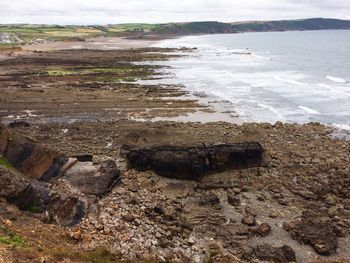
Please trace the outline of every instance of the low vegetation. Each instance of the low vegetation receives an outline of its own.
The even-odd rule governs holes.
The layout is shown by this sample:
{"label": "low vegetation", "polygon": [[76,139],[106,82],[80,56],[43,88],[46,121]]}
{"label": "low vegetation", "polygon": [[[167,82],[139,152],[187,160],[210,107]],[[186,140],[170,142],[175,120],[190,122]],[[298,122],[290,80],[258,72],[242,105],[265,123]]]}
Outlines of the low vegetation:
{"label": "low vegetation", "polygon": [[13,232],[7,228],[6,227],[2,227],[0,233],[0,244],[11,245],[17,247],[25,247],[27,246],[27,242],[20,236]]}
{"label": "low vegetation", "polygon": [[[152,35],[177,35],[200,34],[226,33],[249,32],[281,31],[296,30],[310,30],[333,29],[350,29],[350,21],[334,19],[312,18],[314,19],[291,20],[271,21],[254,21],[230,23],[223,23],[214,21],[179,23],[153,24],[136,23],[99,26],[70,26],[48,25],[0,25],[0,34],[14,34],[14,37],[20,39],[22,44],[35,42],[39,42],[43,40],[58,41],[83,40],[87,38],[103,36],[107,37],[120,36],[135,36],[140,37]],[[6,41],[4,47],[0,37],[0,49],[8,47]]]}
{"label": "low vegetation", "polygon": [[3,166],[12,170],[16,170],[15,169],[4,157],[0,156],[0,166]]}
{"label": "low vegetation", "polygon": [[108,68],[94,68],[74,69],[52,69],[48,70],[43,73],[44,75],[53,76],[58,76],[77,75],[84,75],[97,74],[104,73],[123,74],[134,71],[132,70],[134,69],[123,67],[112,67]]}

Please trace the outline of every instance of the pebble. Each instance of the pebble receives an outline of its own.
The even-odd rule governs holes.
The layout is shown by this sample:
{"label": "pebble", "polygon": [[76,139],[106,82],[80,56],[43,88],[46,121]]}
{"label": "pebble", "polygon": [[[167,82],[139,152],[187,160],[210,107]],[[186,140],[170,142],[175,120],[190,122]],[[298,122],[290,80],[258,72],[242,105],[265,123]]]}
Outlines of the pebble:
{"label": "pebble", "polygon": [[3,222],[6,227],[12,227],[13,225],[12,221],[8,219],[5,219],[7,220],[3,220],[5,221]]}
{"label": "pebble", "polygon": [[247,225],[250,226],[254,226],[256,223],[255,217],[254,216],[250,214],[245,214],[247,215],[244,215],[242,219],[242,223]]}
{"label": "pebble", "polygon": [[122,216],[125,221],[130,222],[134,221],[135,217],[135,216],[129,213],[125,213],[127,214],[123,214]]}
{"label": "pebble", "polygon": [[241,203],[240,197],[238,196],[236,196],[232,194],[228,194],[227,199],[228,197],[228,203],[233,206],[239,206]]}

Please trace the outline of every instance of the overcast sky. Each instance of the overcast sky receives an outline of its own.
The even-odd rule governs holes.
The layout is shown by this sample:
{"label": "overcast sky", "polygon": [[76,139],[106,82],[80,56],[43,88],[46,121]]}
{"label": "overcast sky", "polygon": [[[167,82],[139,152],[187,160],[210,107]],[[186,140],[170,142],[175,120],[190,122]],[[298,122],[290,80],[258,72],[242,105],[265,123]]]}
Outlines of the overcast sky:
{"label": "overcast sky", "polygon": [[152,23],[167,22],[194,21],[217,21],[230,22],[246,20],[264,20],[297,18],[320,17],[326,17],[350,19],[350,0],[0,0],[0,23],[34,23],[57,24],[101,24],[135,22],[148,22]]}

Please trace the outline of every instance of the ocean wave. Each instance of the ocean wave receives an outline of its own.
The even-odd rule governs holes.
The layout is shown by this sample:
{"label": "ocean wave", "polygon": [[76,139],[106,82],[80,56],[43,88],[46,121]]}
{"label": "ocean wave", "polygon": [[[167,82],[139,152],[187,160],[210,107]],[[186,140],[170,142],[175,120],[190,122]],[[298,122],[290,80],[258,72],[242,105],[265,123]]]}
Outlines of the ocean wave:
{"label": "ocean wave", "polygon": [[282,82],[295,85],[302,86],[305,84],[303,83],[292,79],[282,78],[284,77],[275,76],[274,78],[275,80],[282,81]]}
{"label": "ocean wave", "polygon": [[256,58],[267,60],[273,60],[271,58],[259,55],[255,54],[256,53],[251,53],[252,56]]}
{"label": "ocean wave", "polygon": [[327,79],[333,81],[333,82],[342,83],[347,83],[348,81],[342,78],[330,76],[326,76]]}
{"label": "ocean wave", "polygon": [[319,83],[318,86],[326,90],[324,91],[320,91],[322,90],[317,91],[319,94],[324,93],[324,96],[326,96],[331,99],[341,99],[345,97],[350,97],[349,88],[345,86],[333,86],[321,83]]}
{"label": "ocean wave", "polygon": [[350,124],[339,124],[333,123],[332,125],[342,130],[350,130]]}
{"label": "ocean wave", "polygon": [[257,104],[257,105],[262,108],[266,109],[273,113],[277,115],[280,119],[285,120],[285,118],[279,113],[277,109],[272,106],[260,103]]}
{"label": "ocean wave", "polygon": [[[299,122],[317,121],[329,125],[335,122],[340,127],[350,130],[349,116],[350,86],[350,77],[347,77],[346,72],[348,65],[341,62],[345,59],[341,53],[335,61],[329,61],[331,67],[337,70],[334,74],[315,63],[313,55],[320,56],[316,51],[308,56],[304,49],[296,50],[275,49],[271,46],[263,47],[257,44],[239,40],[240,35],[232,35],[232,41],[230,36],[205,36],[185,38],[175,41],[177,46],[194,46],[199,49],[189,54],[163,63],[170,67],[164,70],[174,73],[177,78],[165,79],[173,84],[181,83],[192,94],[202,97],[208,96],[214,99],[231,101],[233,110],[241,115],[245,119],[257,121],[267,121],[272,123],[276,121]],[[342,63],[345,67],[339,67]]]}
{"label": "ocean wave", "polygon": [[308,113],[318,115],[322,114],[321,113],[314,109],[304,106],[300,106],[298,107]]}

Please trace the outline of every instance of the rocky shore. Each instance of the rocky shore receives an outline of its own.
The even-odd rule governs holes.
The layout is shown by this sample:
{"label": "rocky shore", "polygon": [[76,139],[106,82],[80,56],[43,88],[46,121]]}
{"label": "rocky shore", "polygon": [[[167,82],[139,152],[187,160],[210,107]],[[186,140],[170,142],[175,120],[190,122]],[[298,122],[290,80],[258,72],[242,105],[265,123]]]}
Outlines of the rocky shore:
{"label": "rocky shore", "polygon": [[135,121],[141,117],[146,120],[156,116],[171,117],[198,111],[209,112],[209,108],[199,104],[178,86],[141,86],[131,80],[155,77],[155,67],[136,65],[130,62],[170,59],[172,55],[165,55],[161,49],[138,49],[121,51],[72,50],[32,53],[1,61],[1,85],[0,112],[3,124],[0,137],[0,262],[118,262],[125,260],[136,262],[347,262],[350,257],[350,165],[350,142],[331,137],[333,129],[313,122],[305,125],[250,123],[240,125],[222,122],[202,123],[161,122]]}

